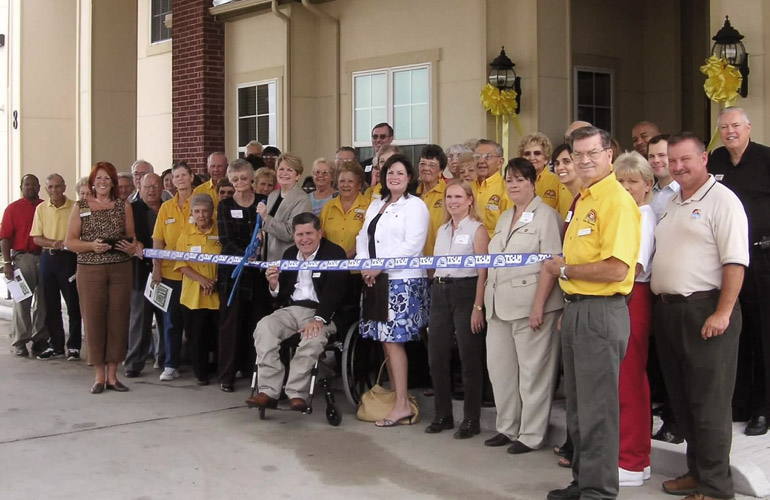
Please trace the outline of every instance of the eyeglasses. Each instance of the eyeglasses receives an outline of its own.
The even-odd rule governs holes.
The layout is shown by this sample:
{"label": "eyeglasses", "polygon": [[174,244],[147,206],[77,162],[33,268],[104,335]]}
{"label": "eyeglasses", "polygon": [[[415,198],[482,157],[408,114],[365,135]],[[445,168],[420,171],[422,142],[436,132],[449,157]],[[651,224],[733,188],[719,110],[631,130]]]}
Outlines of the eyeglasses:
{"label": "eyeglasses", "polygon": [[440,168],[440,167],[439,163],[435,163],[422,161],[418,163],[418,167],[423,168],[421,167],[434,168]]}
{"label": "eyeglasses", "polygon": [[327,177],[331,175],[329,172],[317,171],[318,172],[313,172],[313,174],[311,175],[318,177]]}
{"label": "eyeglasses", "polygon": [[351,163],[355,161],[354,159],[346,158],[338,158],[336,161],[336,162],[341,163]]}
{"label": "eyeglasses", "polygon": [[501,158],[501,156],[496,154],[488,153],[484,154],[476,154],[472,155],[473,159],[477,161],[482,159],[486,161],[490,159],[491,158]]}
{"label": "eyeglasses", "polygon": [[603,152],[610,148],[604,148],[604,149],[588,151],[589,152],[575,152],[571,153],[571,157],[574,161],[579,162],[583,160],[587,156],[593,161],[597,160]]}
{"label": "eyeglasses", "polygon": [[535,156],[539,156],[543,155],[543,152],[539,150],[534,150],[536,151],[524,151],[523,156],[526,157]]}
{"label": "eyeglasses", "polygon": [[375,140],[384,140],[391,136],[388,134],[372,134],[372,139]]}

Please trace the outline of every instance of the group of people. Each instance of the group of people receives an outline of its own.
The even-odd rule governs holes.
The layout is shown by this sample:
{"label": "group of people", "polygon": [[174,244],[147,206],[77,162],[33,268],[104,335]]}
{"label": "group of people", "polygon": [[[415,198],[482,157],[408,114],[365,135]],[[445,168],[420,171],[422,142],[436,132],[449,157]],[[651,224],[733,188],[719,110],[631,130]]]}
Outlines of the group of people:
{"label": "group of people", "polygon": [[[306,410],[310,368],[347,311],[359,309],[359,335],[382,342],[395,403],[377,427],[411,424],[416,415],[408,394],[406,341],[426,341],[434,393],[435,417],[424,432],[435,434],[454,428],[451,358],[455,343],[462,363],[463,417],[453,437],[464,440],[480,433],[482,389],[487,371],[497,406],[496,434],[483,444],[520,455],[543,447],[561,365],[567,402],[568,442],[560,449],[575,478],[568,487],[547,493],[550,500],[617,497],[619,486],[640,486],[650,473],[651,396],[648,376],[662,380],[665,428],[656,438],[687,441],[687,474],[662,484],[664,491],[694,499],[733,498],[729,461],[732,404],[739,400],[752,418],[746,433],[766,433],[764,361],[770,340],[762,341],[768,234],[761,216],[770,183],[770,149],[750,141],[750,122],[741,108],[726,108],[719,116],[723,146],[709,155],[695,134],[662,135],[654,124],[642,121],[632,132],[635,151],[621,153],[608,133],[582,121],[571,124],[557,148],[542,132],[522,137],[517,156],[506,161],[500,144],[484,139],[443,148],[432,144],[421,149],[417,166],[393,144],[393,128],[384,122],[372,130],[374,157],[359,163],[354,148],[340,147],[333,162],[318,158],[311,167],[315,191],[308,194],[300,183],[304,170],[301,158],[287,152],[272,159],[275,187],[254,170],[255,158],[266,155],[259,143],[248,145],[245,158],[229,162],[221,152],[208,156],[208,180],[193,189],[194,174],[185,162],[174,163],[168,186],[146,161],[131,166],[136,192],[121,197],[116,167],[103,161],[94,165],[80,201],[67,200],[61,175],[47,178],[48,203],[37,199],[37,179],[29,174],[22,179],[22,199],[7,207],[0,230],[7,278],[18,268],[39,296],[35,304],[48,310],[44,326],[34,321],[29,299],[14,308],[14,350],[26,357],[28,342],[43,360],[65,354],[61,314],[53,314],[63,294],[70,318],[68,358],[79,357],[81,313],[90,362],[96,369],[92,392],[129,390],[116,377],[121,362],[129,379],[138,376],[151,352],[160,363],[162,381],[178,379],[183,334],[187,336],[194,375],[201,386],[209,383],[214,358],[221,391],[233,392],[237,373],[258,368],[258,386],[248,405],[274,408],[284,391],[293,410]],[[237,280],[230,267],[204,263],[142,258],[144,247],[197,253],[243,255],[267,262],[412,257],[425,255],[546,254],[552,257],[532,264],[501,267],[342,271],[258,269],[246,266]],[[751,402],[733,398],[739,354],[750,359]],[[162,283],[172,292],[168,310],[162,313],[144,298],[145,289]],[[299,332],[301,337],[286,378],[279,354],[280,342]],[[151,326],[154,315],[163,339],[153,346]]]}

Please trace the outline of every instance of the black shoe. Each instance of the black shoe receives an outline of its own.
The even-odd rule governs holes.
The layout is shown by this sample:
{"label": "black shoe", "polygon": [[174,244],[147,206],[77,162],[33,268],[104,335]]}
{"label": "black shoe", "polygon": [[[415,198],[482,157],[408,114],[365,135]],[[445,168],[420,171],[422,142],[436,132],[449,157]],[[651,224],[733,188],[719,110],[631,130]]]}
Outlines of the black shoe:
{"label": "black shoe", "polygon": [[48,348],[37,356],[37,360],[49,360],[59,358],[64,356],[64,353],[56,351],[52,348]]}
{"label": "black shoe", "polygon": [[493,437],[485,440],[484,445],[490,447],[499,447],[508,445],[512,443],[512,440],[503,434],[499,433]]}
{"label": "black shoe", "polygon": [[225,392],[230,393],[234,392],[234,388],[233,384],[220,384],[220,387],[221,391]]}
{"label": "black shoe", "polygon": [[448,430],[454,428],[453,416],[448,416],[450,417],[437,418],[428,426],[425,428],[425,432],[430,434],[434,434],[439,433],[444,430]]}
{"label": "black shoe", "polygon": [[508,454],[522,454],[531,452],[536,450],[531,448],[517,440],[513,442],[507,450]]}
{"label": "black shoe", "polygon": [[762,416],[754,416],[749,422],[744,431],[747,436],[758,436],[766,434],[768,431],[768,426],[766,417]]}
{"label": "black shoe", "polygon": [[547,500],[580,500],[580,490],[577,484],[573,482],[565,488],[561,489],[557,489],[549,491],[547,495]]}
{"label": "black shoe", "polygon": [[203,379],[197,379],[197,385],[200,386],[205,386],[209,385],[209,381],[206,377],[205,379],[201,378]]}
{"label": "black shoe", "polygon": [[133,370],[127,370],[124,372],[124,376],[127,378],[135,378],[139,376],[139,371]]}
{"label": "black shoe", "polygon": [[669,431],[665,427],[661,427],[661,428],[656,434],[652,436],[652,439],[656,440],[670,443],[675,444],[679,444],[685,441],[682,437],[677,436]]}
{"label": "black shoe", "polygon": [[470,419],[464,419],[461,423],[458,430],[454,434],[454,439],[467,439],[479,434],[480,432],[480,424],[478,420]]}

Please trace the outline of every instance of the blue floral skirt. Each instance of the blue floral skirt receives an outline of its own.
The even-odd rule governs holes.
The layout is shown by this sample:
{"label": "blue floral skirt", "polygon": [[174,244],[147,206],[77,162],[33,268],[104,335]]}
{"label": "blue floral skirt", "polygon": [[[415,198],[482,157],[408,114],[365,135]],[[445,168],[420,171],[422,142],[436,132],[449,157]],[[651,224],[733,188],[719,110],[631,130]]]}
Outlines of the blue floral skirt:
{"label": "blue floral skirt", "polygon": [[420,329],[428,324],[430,305],[430,298],[427,278],[411,278],[409,279],[395,279],[389,280],[389,301],[388,322],[380,322],[361,319],[359,328],[361,336],[383,342],[408,342],[419,338]]}

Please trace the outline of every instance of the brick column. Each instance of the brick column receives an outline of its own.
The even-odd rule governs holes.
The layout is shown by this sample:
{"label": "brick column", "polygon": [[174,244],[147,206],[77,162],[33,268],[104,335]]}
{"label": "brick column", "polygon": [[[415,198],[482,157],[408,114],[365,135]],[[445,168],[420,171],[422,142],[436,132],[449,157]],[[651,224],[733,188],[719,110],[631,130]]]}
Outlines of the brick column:
{"label": "brick column", "polygon": [[212,0],[172,0],[173,23],[172,30],[172,86],[173,160],[186,160],[195,172],[204,172],[206,168],[206,157],[210,152],[224,151],[225,143],[224,123],[225,115],[225,80],[224,25],[216,22],[208,12]]}

